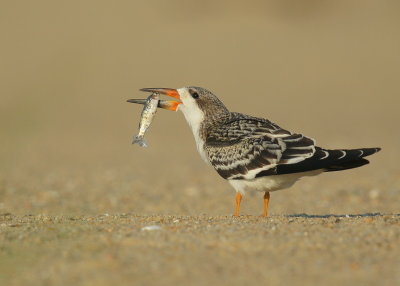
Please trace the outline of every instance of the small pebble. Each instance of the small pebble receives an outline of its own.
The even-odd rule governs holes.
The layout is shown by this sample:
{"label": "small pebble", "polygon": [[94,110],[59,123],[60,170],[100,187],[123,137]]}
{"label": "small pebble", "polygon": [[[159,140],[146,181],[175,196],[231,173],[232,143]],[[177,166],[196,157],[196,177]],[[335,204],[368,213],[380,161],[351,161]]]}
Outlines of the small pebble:
{"label": "small pebble", "polygon": [[149,231],[160,230],[162,229],[161,226],[157,225],[149,225],[151,226],[146,226],[141,228],[142,231]]}
{"label": "small pebble", "polygon": [[379,197],[380,193],[381,192],[377,189],[373,189],[369,191],[369,198],[373,200],[377,199]]}

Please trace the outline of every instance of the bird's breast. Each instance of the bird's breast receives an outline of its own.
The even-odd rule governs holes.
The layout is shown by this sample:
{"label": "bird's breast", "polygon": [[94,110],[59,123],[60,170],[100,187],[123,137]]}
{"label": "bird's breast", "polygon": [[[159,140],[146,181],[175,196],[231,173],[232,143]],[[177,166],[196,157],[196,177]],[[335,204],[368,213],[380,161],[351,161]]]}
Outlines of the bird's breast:
{"label": "bird's breast", "polygon": [[184,116],[192,131],[195,141],[197,149],[202,159],[208,164],[210,164],[204,148],[205,144],[204,140],[201,135],[201,126],[205,118],[204,119],[204,114],[198,107],[194,108],[189,108],[183,105],[180,109],[184,115]]}
{"label": "bird's breast", "polygon": [[210,164],[209,160],[204,147],[205,147],[205,143],[202,137],[201,138],[200,127],[192,128],[193,135],[195,140],[197,149],[202,159],[208,164]]}

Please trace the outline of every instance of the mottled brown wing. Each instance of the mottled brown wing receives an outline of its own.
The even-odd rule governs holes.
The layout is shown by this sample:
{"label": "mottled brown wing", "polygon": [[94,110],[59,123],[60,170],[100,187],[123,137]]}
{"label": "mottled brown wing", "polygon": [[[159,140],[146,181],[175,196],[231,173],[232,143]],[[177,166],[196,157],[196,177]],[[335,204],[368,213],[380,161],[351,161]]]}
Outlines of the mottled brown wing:
{"label": "mottled brown wing", "polygon": [[275,174],[276,166],[283,164],[294,164],[304,160],[310,157],[314,154],[315,150],[314,140],[306,137],[300,134],[292,134],[273,123],[267,120],[263,119],[248,117],[243,118],[239,117],[228,121],[220,125],[210,129],[206,137],[205,151],[211,164],[222,177],[226,179],[254,179],[261,172],[266,173],[265,170],[270,170],[271,175]]}

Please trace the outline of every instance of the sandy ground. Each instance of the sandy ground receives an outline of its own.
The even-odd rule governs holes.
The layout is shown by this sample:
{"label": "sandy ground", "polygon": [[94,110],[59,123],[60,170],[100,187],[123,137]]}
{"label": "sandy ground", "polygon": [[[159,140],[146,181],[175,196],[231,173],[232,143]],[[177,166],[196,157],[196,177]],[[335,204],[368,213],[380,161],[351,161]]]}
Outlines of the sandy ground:
{"label": "sandy ground", "polygon": [[400,277],[399,270],[400,216],[379,214],[316,216],[301,215],[273,216],[266,218],[255,216],[243,216],[239,218],[228,216],[171,216],[167,215],[151,216],[138,216],[130,214],[90,216],[58,216],[36,215],[17,216],[2,214],[0,218],[2,254],[2,285],[179,285],[183,284],[198,285],[248,285],[262,282],[271,285],[397,285]]}
{"label": "sandy ground", "polygon": [[[0,74],[0,285],[342,285],[398,285],[400,281],[400,210],[399,125],[400,23],[398,1],[302,1],[300,5],[289,1],[255,1],[252,5],[231,1],[147,1],[70,1],[63,3],[44,1],[9,1],[0,8],[0,31],[2,35]],[[305,178],[290,189],[272,193],[268,218],[261,218],[262,194],[248,194],[242,202],[241,217],[233,218],[234,190],[199,158],[192,135],[181,114],[163,110],[159,112],[147,136],[149,148],[145,149],[129,144],[136,131],[141,107],[126,103],[126,99],[144,97],[137,90],[144,87],[180,87],[186,85],[209,87],[231,110],[268,118],[283,127],[315,138],[320,146],[331,148],[383,147],[382,151],[370,158],[371,164],[355,170]]]}

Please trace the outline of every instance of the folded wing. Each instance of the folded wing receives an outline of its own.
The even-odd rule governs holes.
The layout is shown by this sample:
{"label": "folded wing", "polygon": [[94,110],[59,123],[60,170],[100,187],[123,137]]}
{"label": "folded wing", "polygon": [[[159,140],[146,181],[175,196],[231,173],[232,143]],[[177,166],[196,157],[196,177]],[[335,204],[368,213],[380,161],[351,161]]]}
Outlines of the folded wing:
{"label": "folded wing", "polygon": [[205,151],[211,164],[222,177],[226,179],[253,179],[259,176],[259,174],[268,175],[272,175],[277,174],[276,170],[278,165],[295,164],[313,156],[316,149],[314,140],[299,134],[293,134],[286,130],[267,120],[234,113],[231,119],[222,124],[210,129],[206,137]]}

